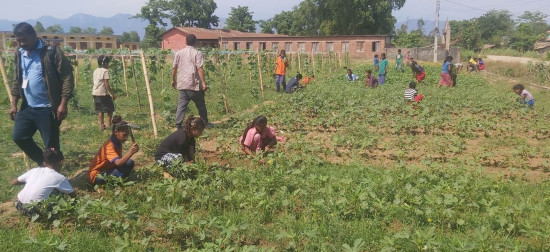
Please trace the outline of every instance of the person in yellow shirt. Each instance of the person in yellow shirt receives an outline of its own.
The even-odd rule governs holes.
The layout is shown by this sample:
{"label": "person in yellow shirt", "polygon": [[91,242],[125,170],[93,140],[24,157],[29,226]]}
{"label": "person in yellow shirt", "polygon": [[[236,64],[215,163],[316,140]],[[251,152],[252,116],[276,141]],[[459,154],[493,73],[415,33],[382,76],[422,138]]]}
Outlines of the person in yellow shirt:
{"label": "person in yellow shirt", "polygon": [[473,58],[470,56],[468,56],[468,60],[469,70],[470,72],[477,71],[477,63],[474,58]]}
{"label": "person in yellow shirt", "polygon": [[285,77],[286,73],[286,69],[289,65],[285,50],[281,50],[276,60],[275,71],[276,76],[275,77],[277,92],[280,92],[280,86],[282,83],[283,91],[286,90],[286,82]]}

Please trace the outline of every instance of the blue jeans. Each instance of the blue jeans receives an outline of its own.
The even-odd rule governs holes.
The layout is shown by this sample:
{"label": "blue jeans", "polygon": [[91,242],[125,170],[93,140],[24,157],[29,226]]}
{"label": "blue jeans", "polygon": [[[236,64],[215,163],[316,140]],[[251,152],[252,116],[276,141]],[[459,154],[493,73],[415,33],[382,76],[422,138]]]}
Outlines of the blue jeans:
{"label": "blue jeans", "polygon": [[[135,165],[135,162],[131,159],[129,159],[124,165],[108,170],[104,171],[100,173],[103,177],[109,176],[120,177],[125,178],[129,176]],[[96,185],[105,184],[106,181],[102,178],[96,177],[95,182]]]}
{"label": "blue jeans", "polygon": [[283,91],[284,90],[286,90],[286,84],[285,75],[276,75],[275,80],[276,84],[277,92],[280,92],[280,85],[282,84]]}
{"label": "blue jeans", "polygon": [[386,78],[386,74],[379,74],[378,83],[380,85],[381,85],[385,84]]}
{"label": "blue jeans", "polygon": [[55,148],[56,150],[60,150],[59,132],[59,128],[61,121],[54,118],[51,107],[35,108],[28,106],[17,112],[14,121],[14,129],[12,135],[13,140],[26,155],[40,166],[43,166],[43,151],[33,139],[33,136],[38,130],[43,140],[44,148]]}

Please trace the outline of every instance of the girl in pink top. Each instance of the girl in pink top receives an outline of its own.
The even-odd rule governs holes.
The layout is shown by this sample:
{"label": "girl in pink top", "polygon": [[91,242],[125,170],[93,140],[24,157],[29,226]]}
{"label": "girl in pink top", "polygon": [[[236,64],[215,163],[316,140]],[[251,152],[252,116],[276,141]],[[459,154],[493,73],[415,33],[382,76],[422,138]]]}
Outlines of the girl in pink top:
{"label": "girl in pink top", "polygon": [[274,128],[267,126],[267,118],[264,116],[258,116],[250,123],[248,125],[244,131],[240,139],[241,147],[244,153],[248,155],[254,155],[257,151],[261,150],[267,152],[273,149],[277,142]]}
{"label": "girl in pink top", "polygon": [[526,104],[530,107],[533,108],[535,101],[535,100],[532,94],[526,90],[522,84],[518,84],[514,86],[513,89],[516,94],[520,96],[518,99],[518,101],[524,104]]}

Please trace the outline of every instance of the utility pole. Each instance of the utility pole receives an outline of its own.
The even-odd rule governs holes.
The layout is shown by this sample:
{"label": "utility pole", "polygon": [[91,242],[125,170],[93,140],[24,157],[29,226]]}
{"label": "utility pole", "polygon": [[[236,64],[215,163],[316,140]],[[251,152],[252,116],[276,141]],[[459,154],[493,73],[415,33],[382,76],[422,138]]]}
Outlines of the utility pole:
{"label": "utility pole", "polygon": [[436,0],[436,18],[435,25],[434,44],[434,62],[437,62],[438,41],[439,27],[439,12],[440,4],[439,0]]}

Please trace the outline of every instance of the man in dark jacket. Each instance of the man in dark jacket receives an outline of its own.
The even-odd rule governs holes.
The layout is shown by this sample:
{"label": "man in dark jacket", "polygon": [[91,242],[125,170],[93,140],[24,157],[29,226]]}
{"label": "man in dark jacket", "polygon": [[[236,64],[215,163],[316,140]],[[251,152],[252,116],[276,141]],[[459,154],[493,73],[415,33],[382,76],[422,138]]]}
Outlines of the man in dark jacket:
{"label": "man in dark jacket", "polygon": [[[43,166],[42,150],[32,139],[37,130],[40,132],[45,148],[54,148],[60,151],[59,134],[59,127],[61,123],[67,116],[67,104],[73,93],[74,83],[73,70],[71,64],[65,57],[62,50],[58,47],[46,45],[43,41],[39,39],[33,27],[29,23],[18,23],[14,28],[15,38],[20,47],[15,56],[15,74],[11,89],[13,97],[10,110],[10,118],[15,121],[12,137],[14,142],[34,161],[40,166]],[[18,112],[17,104],[20,99],[22,100],[21,107]]]}

